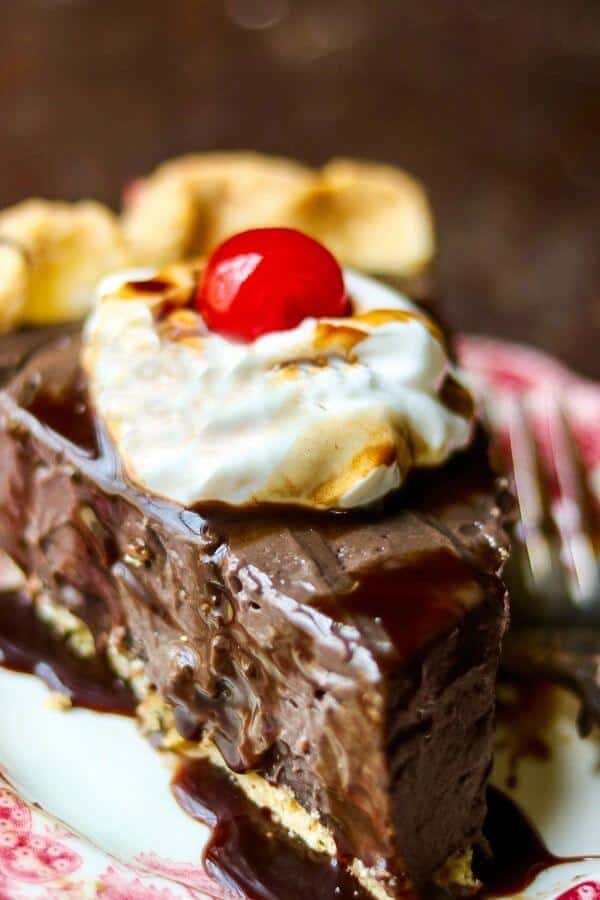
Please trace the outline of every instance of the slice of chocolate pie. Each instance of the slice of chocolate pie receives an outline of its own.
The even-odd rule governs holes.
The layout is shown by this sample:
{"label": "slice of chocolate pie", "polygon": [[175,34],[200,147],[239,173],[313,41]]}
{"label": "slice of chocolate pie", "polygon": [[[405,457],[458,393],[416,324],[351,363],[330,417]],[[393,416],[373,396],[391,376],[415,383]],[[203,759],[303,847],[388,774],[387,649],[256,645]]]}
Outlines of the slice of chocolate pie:
{"label": "slice of chocolate pie", "polygon": [[[34,603],[55,629],[80,628],[82,644],[107,658],[137,693],[142,726],[162,746],[221,768],[225,780],[271,814],[266,832],[284,828],[316,857],[336,860],[330,871],[352,872],[355,896],[397,897],[421,890],[431,880],[473,888],[468,855],[481,836],[491,755],[496,668],[507,615],[505,591],[498,575],[507,552],[498,482],[488,463],[485,439],[475,423],[472,403],[436,325],[401,295],[347,271],[344,280],[328,252],[295,231],[238,235],[207,263],[108,278],[82,334],[36,331],[5,337],[0,358],[0,545],[27,575]],[[331,897],[349,896],[342,878],[330,892]]]}

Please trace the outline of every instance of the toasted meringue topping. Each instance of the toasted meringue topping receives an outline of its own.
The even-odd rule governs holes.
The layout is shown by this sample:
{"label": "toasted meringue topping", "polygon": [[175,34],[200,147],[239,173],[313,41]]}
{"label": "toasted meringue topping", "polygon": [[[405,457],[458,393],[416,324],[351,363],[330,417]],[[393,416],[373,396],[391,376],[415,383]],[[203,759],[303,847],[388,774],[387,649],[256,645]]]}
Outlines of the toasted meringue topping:
{"label": "toasted meringue topping", "polygon": [[[114,277],[102,285],[96,309],[86,325],[83,358],[95,406],[113,441],[128,476],[147,491],[188,506],[212,500],[237,505],[260,503],[296,504],[317,509],[344,509],[372,503],[400,486],[413,466],[436,466],[471,439],[473,406],[456,401],[459,393],[469,396],[448,356],[442,336],[430,319],[402,296],[372,280],[347,271],[344,278],[353,303],[353,315],[342,319],[307,319],[294,329],[266,334],[251,343],[238,343],[207,330],[200,315],[185,305],[186,290],[177,294],[182,305],[169,309],[163,302],[174,293],[170,274],[145,271]],[[453,404],[447,405],[440,393],[451,378]]]}

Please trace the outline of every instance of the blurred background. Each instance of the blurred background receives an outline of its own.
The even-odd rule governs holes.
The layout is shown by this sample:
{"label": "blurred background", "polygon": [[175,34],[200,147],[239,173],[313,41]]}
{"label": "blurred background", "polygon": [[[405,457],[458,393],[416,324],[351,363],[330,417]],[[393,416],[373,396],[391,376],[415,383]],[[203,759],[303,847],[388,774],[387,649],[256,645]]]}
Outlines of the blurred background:
{"label": "blurred background", "polygon": [[2,0],[2,53],[0,57],[0,205],[34,194],[68,199],[91,195],[117,206],[122,184],[169,156],[190,150],[248,148],[292,155],[317,164],[336,154],[384,160],[404,166],[426,182],[437,218],[439,238],[438,290],[447,319],[456,327],[528,341],[553,352],[583,372],[600,378],[600,3],[595,0],[159,0]]}

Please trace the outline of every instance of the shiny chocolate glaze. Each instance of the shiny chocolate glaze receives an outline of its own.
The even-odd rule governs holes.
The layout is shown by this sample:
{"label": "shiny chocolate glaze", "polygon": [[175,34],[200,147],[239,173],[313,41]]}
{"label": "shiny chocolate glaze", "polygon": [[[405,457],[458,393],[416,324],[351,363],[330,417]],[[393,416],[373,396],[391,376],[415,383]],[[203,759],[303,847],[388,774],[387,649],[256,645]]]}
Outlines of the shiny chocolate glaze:
{"label": "shiny chocolate glaze", "polygon": [[288,509],[235,511],[215,507],[192,511],[147,495],[128,482],[110,444],[90,411],[78,368],[78,337],[53,338],[42,347],[40,333],[33,333],[34,353],[21,334],[4,342],[4,385],[0,393],[0,545],[29,573],[35,573],[55,596],[89,624],[100,651],[113,627],[126,632],[132,652],[145,660],[150,676],[173,706],[178,729],[188,738],[210,735],[233,771],[255,769],[275,785],[288,786],[307,809],[316,811],[334,833],[340,853],[398,875],[398,891],[407,871],[416,884],[424,883],[441,863],[479,838],[485,813],[485,784],[490,764],[495,675],[506,616],[505,592],[498,575],[506,553],[502,506],[482,436],[443,468],[416,473],[402,492],[386,505],[352,514],[311,515]]}

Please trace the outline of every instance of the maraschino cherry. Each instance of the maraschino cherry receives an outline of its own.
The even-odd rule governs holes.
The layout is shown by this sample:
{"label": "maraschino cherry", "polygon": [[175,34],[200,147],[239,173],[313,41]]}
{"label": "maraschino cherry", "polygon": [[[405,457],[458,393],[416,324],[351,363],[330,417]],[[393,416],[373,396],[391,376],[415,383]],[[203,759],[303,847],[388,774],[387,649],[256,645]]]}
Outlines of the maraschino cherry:
{"label": "maraschino cherry", "polygon": [[222,243],[211,256],[198,288],[196,304],[209,329],[246,343],[268,332],[291,329],[308,317],[341,317],[348,314],[349,308],[341,269],[332,254],[318,242],[299,231],[288,228],[258,228],[239,233]]}

